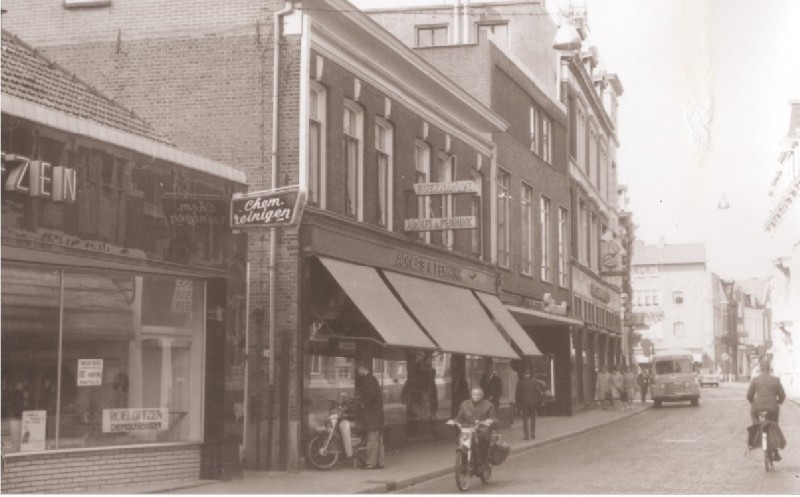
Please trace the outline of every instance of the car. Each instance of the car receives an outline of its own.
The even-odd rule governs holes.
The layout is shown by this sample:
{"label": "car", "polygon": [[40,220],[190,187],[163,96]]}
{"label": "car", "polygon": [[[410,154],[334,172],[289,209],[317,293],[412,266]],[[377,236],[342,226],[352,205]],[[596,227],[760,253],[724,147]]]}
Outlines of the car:
{"label": "car", "polygon": [[698,375],[698,383],[702,386],[708,385],[718,387],[720,383],[720,374],[711,369],[702,369]]}

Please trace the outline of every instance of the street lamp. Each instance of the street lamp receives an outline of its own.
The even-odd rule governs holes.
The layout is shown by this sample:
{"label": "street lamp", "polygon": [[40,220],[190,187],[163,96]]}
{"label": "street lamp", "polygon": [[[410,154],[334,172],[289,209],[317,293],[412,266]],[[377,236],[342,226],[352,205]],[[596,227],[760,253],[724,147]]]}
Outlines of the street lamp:
{"label": "street lamp", "polygon": [[556,35],[554,39],[553,48],[560,51],[572,51],[580,49],[582,40],[578,31],[571,21],[565,18],[563,14],[561,14],[559,26]]}

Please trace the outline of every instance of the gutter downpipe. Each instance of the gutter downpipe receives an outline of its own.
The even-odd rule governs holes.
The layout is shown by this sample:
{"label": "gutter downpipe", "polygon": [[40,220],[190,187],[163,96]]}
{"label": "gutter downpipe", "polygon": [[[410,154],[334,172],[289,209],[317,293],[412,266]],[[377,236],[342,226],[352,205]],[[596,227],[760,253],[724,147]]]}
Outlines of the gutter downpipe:
{"label": "gutter downpipe", "polygon": [[[274,401],[275,397],[275,360],[276,354],[275,345],[276,265],[277,237],[277,230],[273,226],[270,230],[270,249],[268,266],[269,286],[269,319],[268,323],[269,339],[268,401],[266,470],[272,470]],[[277,170],[279,161],[278,148],[279,93],[280,71],[280,41],[282,37],[282,17],[294,11],[294,5],[288,1],[282,10],[275,11],[273,25],[273,76],[272,99],[271,152],[271,172],[270,189],[276,189],[278,177]]]}
{"label": "gutter downpipe", "polygon": [[459,20],[460,16],[460,0],[454,0],[453,11],[453,32],[452,45],[458,45],[461,39],[460,30],[460,24]]}

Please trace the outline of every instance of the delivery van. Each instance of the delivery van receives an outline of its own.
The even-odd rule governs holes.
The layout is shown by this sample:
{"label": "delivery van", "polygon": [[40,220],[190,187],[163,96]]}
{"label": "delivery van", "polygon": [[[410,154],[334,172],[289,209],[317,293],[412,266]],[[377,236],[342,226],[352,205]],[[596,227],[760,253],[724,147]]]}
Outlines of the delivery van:
{"label": "delivery van", "polygon": [[692,406],[699,406],[700,390],[693,366],[693,354],[687,350],[672,349],[670,350],[656,350],[652,359],[652,368],[653,378],[651,386],[651,394],[656,408],[661,407],[663,402],[670,402],[689,401]]}

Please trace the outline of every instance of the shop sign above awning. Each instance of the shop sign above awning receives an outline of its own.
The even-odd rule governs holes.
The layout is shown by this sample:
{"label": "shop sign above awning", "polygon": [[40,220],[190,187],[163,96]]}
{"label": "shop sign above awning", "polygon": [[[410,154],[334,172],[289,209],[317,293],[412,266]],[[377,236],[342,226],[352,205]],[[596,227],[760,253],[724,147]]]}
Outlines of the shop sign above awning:
{"label": "shop sign above awning", "polygon": [[380,276],[375,268],[340,261],[323,257],[318,257],[343,290],[383,339],[387,345],[412,348],[429,349],[435,349],[436,345],[429,339],[404,309]]}
{"label": "shop sign above awning", "polygon": [[443,351],[455,353],[502,358],[519,358],[483,309],[470,290],[463,288],[405,275],[385,270],[386,277],[410,310]]}
{"label": "shop sign above awning", "polygon": [[494,295],[476,291],[475,293],[480,300],[488,309],[494,318],[522,352],[524,356],[541,356],[543,355],[531,339],[505,307],[503,303]]}

